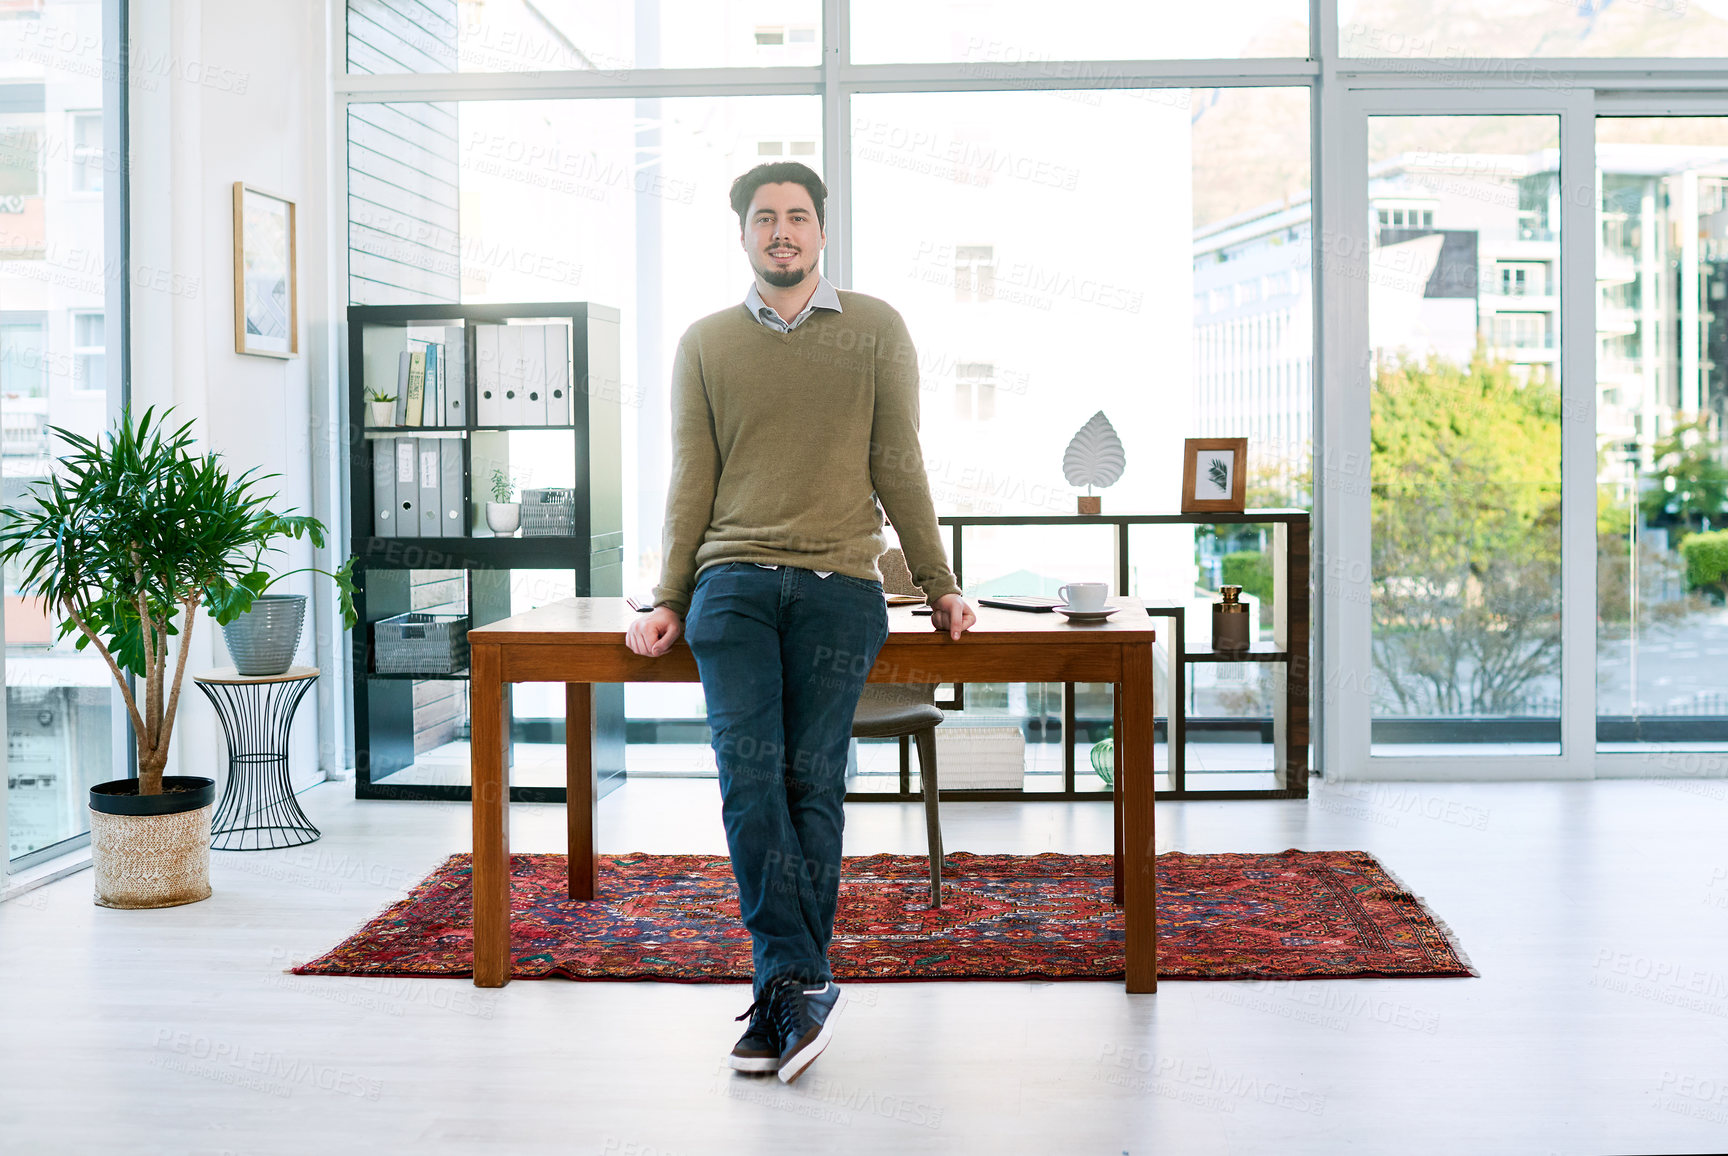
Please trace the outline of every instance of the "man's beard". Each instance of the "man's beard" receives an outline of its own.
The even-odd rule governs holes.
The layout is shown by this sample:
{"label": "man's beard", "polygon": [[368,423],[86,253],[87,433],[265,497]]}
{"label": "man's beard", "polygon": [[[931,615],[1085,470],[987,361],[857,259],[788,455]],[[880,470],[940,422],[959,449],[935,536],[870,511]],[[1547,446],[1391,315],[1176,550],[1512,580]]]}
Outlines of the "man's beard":
{"label": "man's beard", "polygon": [[762,269],[758,271],[763,280],[774,287],[789,288],[797,286],[808,276],[809,270],[789,269],[784,270],[772,269]]}
{"label": "man's beard", "polygon": [[793,267],[777,268],[765,259],[762,263],[756,264],[756,271],[767,284],[781,288],[791,288],[797,286],[813,272],[814,266],[801,269]]}

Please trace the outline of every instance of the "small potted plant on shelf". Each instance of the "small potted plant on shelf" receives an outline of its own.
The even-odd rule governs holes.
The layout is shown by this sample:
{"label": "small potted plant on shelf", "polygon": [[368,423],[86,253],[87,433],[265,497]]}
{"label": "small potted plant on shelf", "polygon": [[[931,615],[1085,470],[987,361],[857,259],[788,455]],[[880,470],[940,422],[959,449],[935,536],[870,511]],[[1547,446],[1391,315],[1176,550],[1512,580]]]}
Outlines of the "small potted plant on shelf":
{"label": "small potted plant on shelf", "polygon": [[0,510],[0,560],[18,567],[19,586],[58,615],[60,637],[75,636],[76,650],[94,649],[119,687],[136,746],[138,777],[96,784],[89,793],[95,902],[106,907],[155,908],[194,902],[209,897],[208,862],[215,782],[208,777],[164,775],[192,636],[201,606],[221,624],[233,620],[270,582],[255,566],[265,544],[282,537],[322,540],[324,528],[316,518],[275,512],[255,487],[272,476],[250,470],[232,477],[215,453],[195,454],[190,423],[172,429],[149,409],[135,422],[129,410],[99,442],[56,426],[50,431],[70,448],[50,477],[32,484],[21,501]]}
{"label": "small potted plant on shelf", "polygon": [[368,389],[366,395],[369,413],[369,426],[377,428],[394,427],[396,394]]}
{"label": "small potted plant on shelf", "polygon": [[496,536],[507,537],[514,536],[520,524],[520,503],[511,500],[516,488],[503,467],[494,467],[491,476],[491,487],[493,499],[486,504],[486,517],[488,526]]}

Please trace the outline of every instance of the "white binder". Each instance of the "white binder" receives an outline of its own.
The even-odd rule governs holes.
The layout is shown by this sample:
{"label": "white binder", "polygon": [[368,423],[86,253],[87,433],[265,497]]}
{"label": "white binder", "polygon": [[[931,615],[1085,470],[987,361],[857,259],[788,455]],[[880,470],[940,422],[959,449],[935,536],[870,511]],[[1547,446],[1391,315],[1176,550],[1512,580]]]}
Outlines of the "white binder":
{"label": "white binder", "polygon": [[544,325],[522,326],[524,392],[522,400],[523,411],[521,424],[539,426],[547,425],[547,381],[548,375],[545,333],[551,327]]}
{"label": "white binder", "polygon": [[494,427],[503,425],[503,399],[499,353],[499,330],[504,327],[493,324],[478,324],[476,328],[476,402],[475,421],[481,427]]}
{"label": "white binder", "polygon": [[546,424],[553,426],[569,426],[574,416],[571,405],[571,374],[569,344],[570,328],[564,325],[550,324],[545,326],[546,392]]}
{"label": "white binder", "polygon": [[526,406],[524,398],[524,384],[522,351],[524,326],[504,325],[498,328],[498,359],[502,394],[501,425],[512,426],[526,424]]}

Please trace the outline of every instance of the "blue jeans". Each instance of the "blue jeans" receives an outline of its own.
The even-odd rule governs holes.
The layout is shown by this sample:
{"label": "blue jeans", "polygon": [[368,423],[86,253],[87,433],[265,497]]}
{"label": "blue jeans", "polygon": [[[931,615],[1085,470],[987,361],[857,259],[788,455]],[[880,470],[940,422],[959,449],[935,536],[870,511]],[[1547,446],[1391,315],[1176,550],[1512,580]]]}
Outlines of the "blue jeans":
{"label": "blue jeans", "polygon": [[814,987],[832,979],[826,958],[838,899],[847,754],[854,714],[867,676],[888,636],[887,610],[880,582],[786,566],[771,570],[752,563],[722,563],[698,575],[684,622],[684,636],[698,664],[718,768],[723,821],[739,893],[742,921],[752,937],[756,995],[774,978],[788,974]]}

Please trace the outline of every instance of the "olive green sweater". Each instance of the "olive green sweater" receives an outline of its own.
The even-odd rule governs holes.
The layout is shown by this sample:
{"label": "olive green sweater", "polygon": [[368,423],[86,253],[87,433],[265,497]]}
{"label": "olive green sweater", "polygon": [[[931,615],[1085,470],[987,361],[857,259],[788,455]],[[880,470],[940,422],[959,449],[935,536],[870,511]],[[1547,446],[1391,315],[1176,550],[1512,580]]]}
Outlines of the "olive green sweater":
{"label": "olive green sweater", "polygon": [[671,383],[673,460],[663,532],[663,568],[653,603],[686,614],[697,574],[711,565],[759,561],[880,580],[877,560],[887,547],[883,511],[897,532],[911,575],[930,603],[960,590],[946,557],[919,444],[919,381],[915,351],[901,316],[883,300],[841,290],[842,312],[817,311],[790,333],[780,333],[757,322],[741,303],[704,318],[689,327],[677,349]]}

